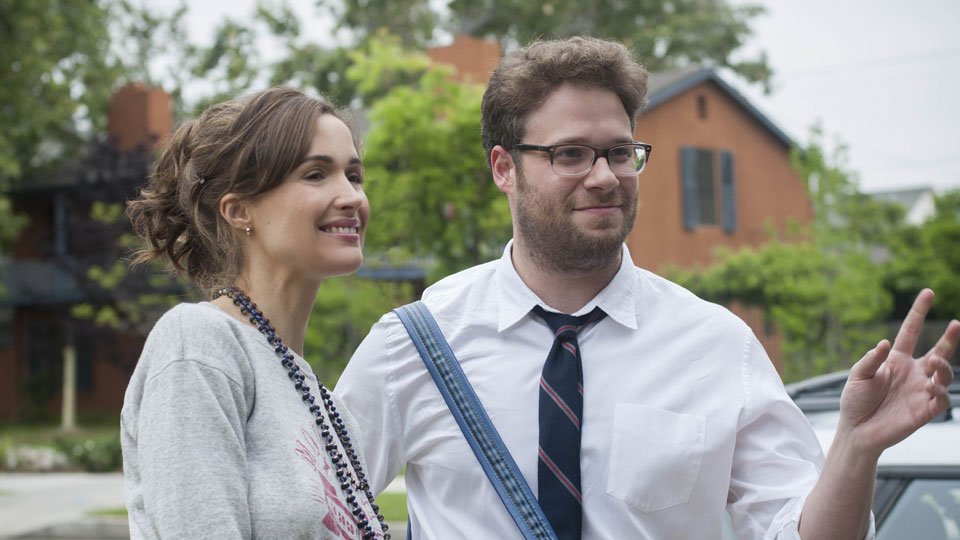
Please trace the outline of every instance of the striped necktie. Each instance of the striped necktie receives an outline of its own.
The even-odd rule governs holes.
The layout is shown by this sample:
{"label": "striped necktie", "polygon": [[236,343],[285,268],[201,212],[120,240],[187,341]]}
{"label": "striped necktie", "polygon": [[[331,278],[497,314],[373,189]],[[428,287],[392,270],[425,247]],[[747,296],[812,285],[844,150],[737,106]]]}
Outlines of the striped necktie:
{"label": "striped necktie", "polygon": [[539,394],[538,501],[560,540],[580,540],[582,528],[582,501],[580,475],[580,449],[583,402],[583,382],[581,361],[577,339],[579,329],[607,315],[598,307],[588,314],[580,317],[548,312],[537,306],[532,310],[547,323],[556,336],[542,371]]}

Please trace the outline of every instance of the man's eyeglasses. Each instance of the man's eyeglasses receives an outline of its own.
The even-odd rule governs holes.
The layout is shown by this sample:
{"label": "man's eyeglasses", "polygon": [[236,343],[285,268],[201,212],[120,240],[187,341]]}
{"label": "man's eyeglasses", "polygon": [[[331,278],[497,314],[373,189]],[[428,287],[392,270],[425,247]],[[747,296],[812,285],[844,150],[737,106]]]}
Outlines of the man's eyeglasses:
{"label": "man's eyeglasses", "polygon": [[574,144],[564,144],[548,146],[543,146],[528,144],[517,144],[512,146],[507,150],[514,151],[538,151],[548,153],[553,171],[557,174],[563,176],[577,176],[589,173],[598,159],[602,157],[606,158],[610,169],[616,175],[637,175],[644,169],[652,150],[652,145],[640,142],[634,142],[615,145],[605,149],[598,149],[586,145]]}

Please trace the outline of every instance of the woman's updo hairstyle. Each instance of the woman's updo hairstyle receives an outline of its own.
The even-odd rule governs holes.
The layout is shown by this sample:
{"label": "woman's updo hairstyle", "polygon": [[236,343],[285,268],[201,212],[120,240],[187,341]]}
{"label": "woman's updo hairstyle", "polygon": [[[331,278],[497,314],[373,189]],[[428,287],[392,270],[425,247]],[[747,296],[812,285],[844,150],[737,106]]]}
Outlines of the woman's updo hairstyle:
{"label": "woman's updo hairstyle", "polygon": [[128,203],[127,212],[135,231],[149,246],[133,255],[134,265],[158,259],[168,260],[176,271],[207,292],[234,283],[245,262],[239,234],[219,214],[219,201],[226,193],[235,193],[244,198],[253,198],[278,186],[300,163],[307,154],[315,132],[316,122],[321,114],[331,114],[342,120],[354,135],[354,144],[359,153],[359,142],[348,118],[326,101],[308,96],[292,88],[276,87],[243,98],[210,106],[196,119],[182,124],[166,143],[139,198]]}

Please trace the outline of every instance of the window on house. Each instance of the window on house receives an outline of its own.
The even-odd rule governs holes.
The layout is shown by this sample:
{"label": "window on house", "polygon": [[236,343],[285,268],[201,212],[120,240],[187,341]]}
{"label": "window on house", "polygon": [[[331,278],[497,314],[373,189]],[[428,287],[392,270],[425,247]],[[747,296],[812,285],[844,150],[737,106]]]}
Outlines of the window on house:
{"label": "window on house", "polygon": [[695,168],[694,172],[696,185],[698,213],[699,218],[698,225],[717,225],[717,199],[716,195],[715,154],[712,150],[696,149],[695,154]]}
{"label": "window on house", "polygon": [[681,177],[684,227],[690,231],[698,227],[722,225],[725,232],[731,234],[736,231],[737,219],[733,153],[726,151],[689,147],[682,147],[681,152]]}
{"label": "window on house", "polygon": [[707,115],[707,101],[705,95],[697,95],[697,103],[698,117],[701,119],[706,119]]}

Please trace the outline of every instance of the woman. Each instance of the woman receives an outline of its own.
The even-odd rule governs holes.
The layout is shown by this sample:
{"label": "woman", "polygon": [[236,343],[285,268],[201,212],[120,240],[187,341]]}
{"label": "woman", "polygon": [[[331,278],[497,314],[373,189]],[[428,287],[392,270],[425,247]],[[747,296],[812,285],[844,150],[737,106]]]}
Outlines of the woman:
{"label": "woman", "polygon": [[307,322],[322,280],[358,270],[370,208],[362,188],[363,168],[352,131],[332,105],[290,89],[276,87],[241,100],[218,104],[179,128],[166,145],[140,198],[130,203],[128,212],[138,233],[150,244],[134,261],[166,260],[214,298],[211,302],[177,305],[162,317],[151,332],[126,393],[121,419],[126,498],[132,538],[390,538],[365,480],[351,419],[315,376],[302,356]]}

